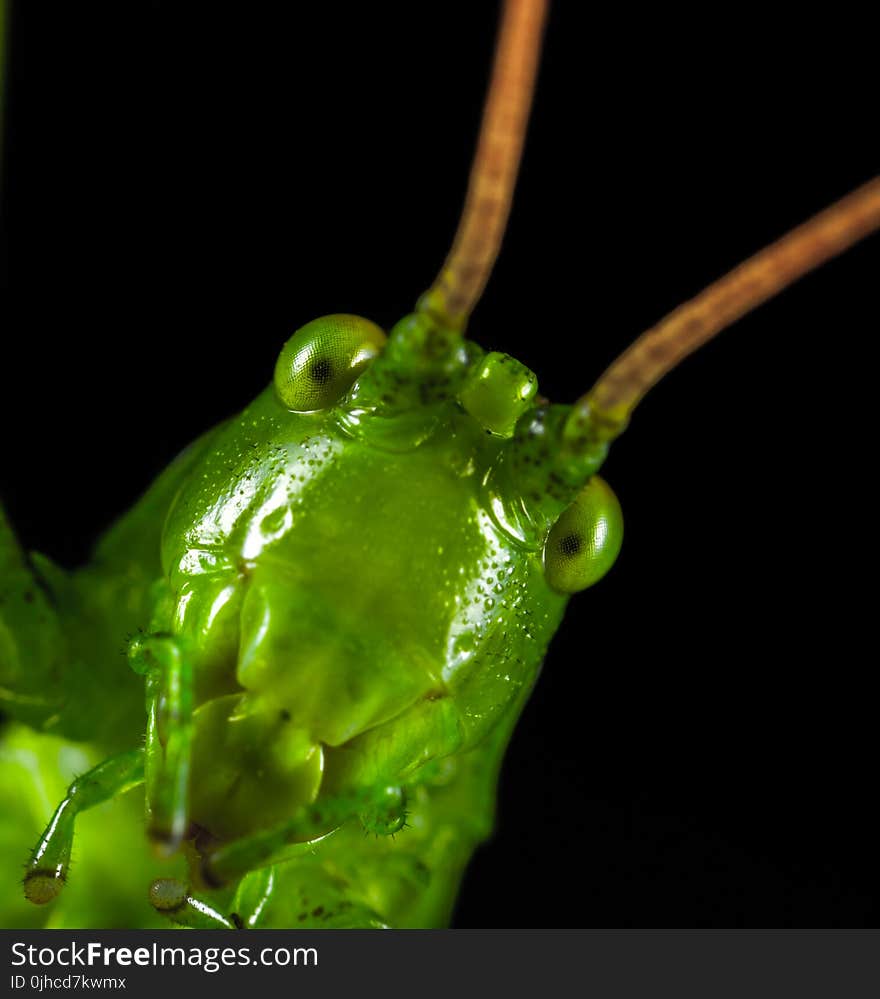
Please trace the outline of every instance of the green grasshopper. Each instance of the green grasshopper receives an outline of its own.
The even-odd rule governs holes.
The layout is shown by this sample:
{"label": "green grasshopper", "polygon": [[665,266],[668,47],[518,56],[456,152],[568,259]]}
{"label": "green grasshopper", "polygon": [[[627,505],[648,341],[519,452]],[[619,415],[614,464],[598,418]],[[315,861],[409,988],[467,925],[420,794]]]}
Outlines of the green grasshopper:
{"label": "green grasshopper", "polygon": [[[491,829],[497,768],[569,596],[597,582],[615,562],[623,533],[618,501],[596,472],[644,391],[684,355],[748,308],[878,225],[878,186],[866,187],[645,335],[575,407],[551,405],[538,396],[535,375],[505,354],[485,353],[462,335],[499,247],[513,186],[534,74],[543,3],[510,2],[463,222],[447,263],[414,312],[386,334],[367,319],[338,314],[306,324],[281,349],[273,384],[242,413],[192,444],[101,542],[89,567],[69,576],[38,556],[24,557],[4,520],[1,674],[5,711],[22,722],[3,745],[10,781],[47,780],[52,756],[82,739],[108,753],[73,782],[27,863],[23,885],[29,902],[51,906],[55,926],[150,921],[132,902],[132,882],[151,881],[150,899],[156,912],[186,926],[423,926],[447,922],[466,861]],[[126,871],[111,885],[97,845],[70,873],[75,830],[89,822],[89,808],[144,786],[147,837],[139,836],[136,795],[115,805],[113,841],[127,843]],[[125,641],[131,671],[121,672],[117,648]]]}

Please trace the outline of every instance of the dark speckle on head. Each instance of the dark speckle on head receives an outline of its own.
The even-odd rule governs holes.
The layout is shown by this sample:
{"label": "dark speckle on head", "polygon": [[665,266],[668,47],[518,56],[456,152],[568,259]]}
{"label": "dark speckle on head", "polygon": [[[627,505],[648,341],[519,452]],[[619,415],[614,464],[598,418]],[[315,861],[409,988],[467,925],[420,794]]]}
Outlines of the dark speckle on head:
{"label": "dark speckle on head", "polygon": [[329,382],[332,377],[333,371],[333,365],[329,358],[317,358],[311,365],[309,369],[309,376],[312,381],[319,385],[323,385]]}
{"label": "dark speckle on head", "polygon": [[579,534],[571,533],[562,537],[559,542],[559,552],[564,556],[570,557],[578,554],[581,550],[583,546],[583,541]]}

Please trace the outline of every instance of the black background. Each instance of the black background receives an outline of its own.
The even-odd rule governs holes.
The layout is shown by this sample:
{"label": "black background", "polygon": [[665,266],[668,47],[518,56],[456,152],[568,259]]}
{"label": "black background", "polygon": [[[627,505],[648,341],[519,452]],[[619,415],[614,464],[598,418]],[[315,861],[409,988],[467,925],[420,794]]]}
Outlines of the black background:
{"label": "black background", "polygon": [[[604,468],[623,505],[628,533],[618,565],[596,589],[574,599],[505,762],[497,833],[471,867],[456,918],[459,926],[877,925],[878,915],[874,630],[873,399],[868,354],[880,331],[877,238],[787,291],[686,362],[646,400]],[[71,566],[186,442],[248,401],[269,380],[278,348],[293,329],[319,314],[352,310],[388,326],[408,310],[439,267],[456,225],[488,72],[495,21],[495,4],[191,3],[44,4],[19,1],[14,16],[4,175],[2,370],[2,494],[25,542]],[[553,9],[533,122],[508,238],[470,332],[483,346],[511,352],[537,371],[543,395],[572,401],[635,335],[731,266],[876,172],[876,80],[867,27],[838,4],[820,15],[752,13],[610,12],[565,0]]]}

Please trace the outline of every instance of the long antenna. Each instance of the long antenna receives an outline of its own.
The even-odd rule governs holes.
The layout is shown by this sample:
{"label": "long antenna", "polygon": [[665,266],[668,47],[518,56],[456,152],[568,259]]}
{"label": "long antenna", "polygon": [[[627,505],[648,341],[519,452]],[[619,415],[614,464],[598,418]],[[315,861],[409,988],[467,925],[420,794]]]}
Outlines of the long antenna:
{"label": "long antenna", "polygon": [[419,301],[418,309],[429,313],[446,327],[462,331],[487,282],[499,251],[510,210],[533,95],[548,0],[505,0],[490,85],[484,109],[478,145],[470,176],[464,209],[451,250],[436,280]]}
{"label": "long antenna", "polygon": [[684,358],[720,331],[812,270],[845,250],[880,227],[880,177],[876,177],[752,257],[667,316],[646,332],[612,363],[595,385],[576,405],[574,417],[587,420],[604,439],[611,439],[624,429],[632,411],[647,391]]}

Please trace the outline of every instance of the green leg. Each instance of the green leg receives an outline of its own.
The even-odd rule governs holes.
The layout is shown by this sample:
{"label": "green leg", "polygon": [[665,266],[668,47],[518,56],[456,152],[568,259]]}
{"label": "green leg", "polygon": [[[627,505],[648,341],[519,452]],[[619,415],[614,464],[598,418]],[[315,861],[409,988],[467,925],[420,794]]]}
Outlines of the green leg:
{"label": "green leg", "polygon": [[67,878],[73,841],[75,820],[79,813],[142,784],[144,780],[144,755],[141,749],[118,754],[104,761],[90,771],[73,781],[32,853],[25,870],[24,891],[28,900],[36,904],[44,904],[53,900],[61,891]]}
{"label": "green leg", "polygon": [[191,894],[189,887],[177,879],[169,878],[159,878],[152,883],[149,893],[149,899],[156,911],[178,925],[198,929],[231,929],[242,928],[215,907]]}
{"label": "green leg", "polygon": [[224,915],[217,907],[191,894],[189,887],[177,879],[161,878],[152,883],[149,895],[151,903],[157,911],[179,925],[194,928],[251,929],[260,925],[262,916],[275,891],[276,885],[276,872],[273,866],[254,872],[243,878],[229,904],[229,915]]}
{"label": "green leg", "polygon": [[232,903],[233,909],[230,918],[235,924],[247,929],[256,928],[263,924],[265,912],[276,891],[278,883],[276,868],[271,866],[250,873],[240,883]]}
{"label": "green leg", "polygon": [[134,670],[146,677],[148,719],[145,753],[148,819],[148,834],[164,854],[171,854],[179,847],[188,829],[188,802],[193,736],[193,674],[191,661],[175,637],[154,635],[133,640],[129,650],[129,660]]}

